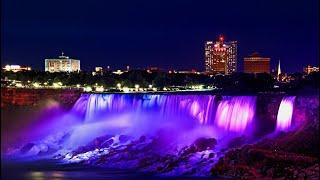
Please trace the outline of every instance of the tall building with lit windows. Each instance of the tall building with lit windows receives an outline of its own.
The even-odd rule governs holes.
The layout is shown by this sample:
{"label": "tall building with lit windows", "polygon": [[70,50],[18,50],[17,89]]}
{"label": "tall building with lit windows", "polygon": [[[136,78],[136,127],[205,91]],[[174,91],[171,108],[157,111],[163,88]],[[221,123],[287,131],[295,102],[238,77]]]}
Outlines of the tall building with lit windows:
{"label": "tall building with lit windows", "polygon": [[237,41],[233,41],[225,42],[223,36],[220,36],[217,42],[210,41],[206,41],[205,46],[205,70],[207,73],[220,74],[230,74],[237,71]]}
{"label": "tall building with lit windows", "polygon": [[52,72],[79,72],[80,70],[80,60],[72,59],[67,56],[64,56],[64,54],[62,51],[62,55],[57,58],[53,59],[45,59],[45,71]]}

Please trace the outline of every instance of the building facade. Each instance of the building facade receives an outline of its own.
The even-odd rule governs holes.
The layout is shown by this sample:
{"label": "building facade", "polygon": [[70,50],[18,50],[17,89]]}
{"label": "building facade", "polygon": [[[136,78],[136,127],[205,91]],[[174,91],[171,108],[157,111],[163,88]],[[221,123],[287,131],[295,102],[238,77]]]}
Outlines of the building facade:
{"label": "building facade", "polygon": [[230,74],[237,71],[237,41],[233,41],[225,42],[223,36],[220,36],[218,41],[215,42],[211,41],[207,41],[205,44],[205,72],[209,73],[218,74]]}
{"label": "building facade", "polygon": [[45,71],[52,72],[79,72],[80,70],[80,60],[72,59],[67,56],[64,56],[63,52],[62,55],[55,59],[45,59]]}
{"label": "building facade", "polygon": [[3,71],[10,71],[14,72],[25,71],[31,71],[31,67],[27,66],[13,65],[7,65],[1,69],[5,70]]}
{"label": "building facade", "polygon": [[319,67],[313,67],[310,65],[306,66],[308,67],[304,67],[303,71],[307,74],[310,74],[312,72],[319,72]]}
{"label": "building facade", "polygon": [[260,56],[258,53],[254,53],[248,57],[245,57],[244,60],[244,72],[247,73],[266,73],[270,74],[270,58]]}

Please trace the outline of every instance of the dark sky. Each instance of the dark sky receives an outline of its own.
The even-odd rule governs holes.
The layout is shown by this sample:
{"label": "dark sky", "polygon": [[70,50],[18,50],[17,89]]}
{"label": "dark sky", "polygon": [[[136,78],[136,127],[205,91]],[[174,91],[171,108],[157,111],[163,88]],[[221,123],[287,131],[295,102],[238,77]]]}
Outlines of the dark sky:
{"label": "dark sky", "polygon": [[105,66],[109,65],[113,68],[123,68],[127,65],[134,67],[158,66],[162,68],[187,69],[195,68],[203,71],[204,61],[204,41],[209,40],[215,40],[219,34],[224,34],[226,40],[238,40],[238,59],[241,68],[243,57],[255,51],[272,58],[272,68],[280,58],[284,72],[302,71],[302,67],[307,64],[319,65],[319,33],[318,0],[292,0],[288,1],[276,0],[219,0],[182,0],[178,1],[170,0],[130,0],[126,1],[116,0],[2,0],[1,21],[1,64],[19,64],[30,65],[34,68],[44,70],[44,59],[59,56],[62,49],[69,57],[81,59],[81,70],[91,70],[96,66]]}

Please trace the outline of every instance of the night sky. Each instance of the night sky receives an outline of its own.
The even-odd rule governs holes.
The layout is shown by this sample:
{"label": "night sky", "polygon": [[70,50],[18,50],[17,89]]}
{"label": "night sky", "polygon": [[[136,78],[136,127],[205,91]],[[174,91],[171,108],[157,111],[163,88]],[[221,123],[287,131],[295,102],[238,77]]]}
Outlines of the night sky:
{"label": "night sky", "polygon": [[13,64],[30,65],[35,69],[44,70],[44,59],[59,56],[62,49],[69,57],[81,59],[81,70],[92,70],[96,66],[105,66],[110,65],[112,69],[124,68],[127,64],[134,68],[153,66],[157,66],[162,68],[187,69],[195,68],[203,71],[204,63],[204,41],[209,40],[215,40],[219,34],[224,34],[226,40],[237,40],[239,67],[241,71],[243,58],[256,50],[263,56],[271,57],[273,69],[281,58],[282,70],[286,72],[302,71],[302,67],[308,64],[319,65],[319,33],[318,0],[293,0],[289,1],[275,0],[253,0],[249,1],[239,0],[218,1],[214,0],[182,0],[178,1],[170,0],[145,0],[141,1],[99,0],[82,1],[78,0],[2,0],[1,21],[1,64]]}

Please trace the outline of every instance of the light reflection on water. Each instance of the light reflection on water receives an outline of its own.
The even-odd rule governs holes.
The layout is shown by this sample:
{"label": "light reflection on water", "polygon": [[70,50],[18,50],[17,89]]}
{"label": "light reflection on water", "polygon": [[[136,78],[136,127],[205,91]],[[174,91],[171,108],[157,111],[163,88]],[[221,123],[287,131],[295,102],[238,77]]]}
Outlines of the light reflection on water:
{"label": "light reflection on water", "polygon": [[7,171],[3,174],[1,179],[10,180],[147,180],[151,179],[160,180],[194,180],[192,179],[199,180],[210,180],[214,177],[167,177],[155,176],[151,174],[132,172],[117,170],[107,170],[103,171],[99,170],[81,169],[74,171],[66,170],[68,171],[37,171],[24,171],[20,169],[15,171]]}
{"label": "light reflection on water", "polygon": [[44,180],[48,179],[57,180],[61,180],[65,179],[64,172],[60,171],[47,172],[33,171],[34,172],[27,173],[26,176],[27,179],[38,180]]}

